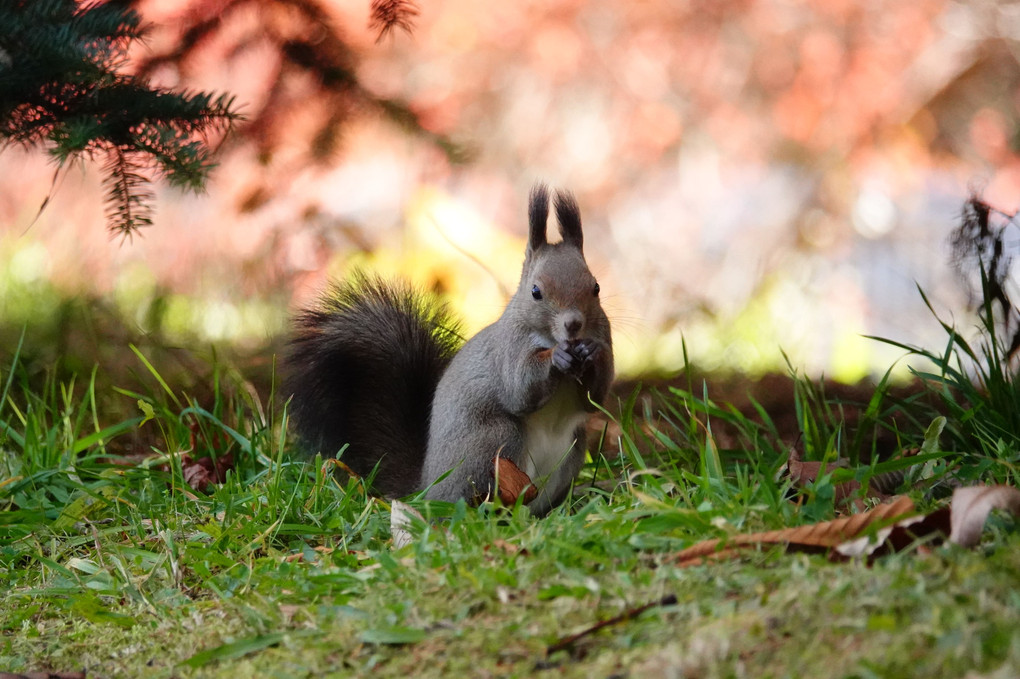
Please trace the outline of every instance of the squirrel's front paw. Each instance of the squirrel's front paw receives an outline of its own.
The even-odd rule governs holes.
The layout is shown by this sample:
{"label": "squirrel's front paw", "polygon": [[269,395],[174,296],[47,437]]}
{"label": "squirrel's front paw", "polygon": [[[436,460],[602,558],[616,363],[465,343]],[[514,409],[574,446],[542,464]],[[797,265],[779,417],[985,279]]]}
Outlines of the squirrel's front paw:
{"label": "squirrel's front paw", "polygon": [[581,362],[582,366],[586,365],[596,357],[600,350],[600,346],[597,341],[589,339],[579,339],[571,342],[571,352],[573,356]]}
{"label": "squirrel's front paw", "polygon": [[563,373],[568,374],[580,375],[599,352],[600,346],[596,341],[588,339],[578,339],[576,340],[566,340],[559,343],[553,350],[552,359],[554,366]]}
{"label": "squirrel's front paw", "polygon": [[571,343],[568,341],[562,341],[553,348],[551,359],[554,367],[561,372],[568,374],[576,371],[580,365],[581,361],[572,352]]}

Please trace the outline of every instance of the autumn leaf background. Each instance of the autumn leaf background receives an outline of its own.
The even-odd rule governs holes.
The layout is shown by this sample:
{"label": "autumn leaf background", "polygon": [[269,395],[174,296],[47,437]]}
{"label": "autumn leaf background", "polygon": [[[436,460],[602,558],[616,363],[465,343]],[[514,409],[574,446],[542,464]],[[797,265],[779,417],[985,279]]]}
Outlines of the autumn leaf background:
{"label": "autumn leaf background", "polygon": [[[247,120],[220,148],[219,168],[202,197],[159,190],[154,226],[128,247],[106,237],[98,169],[69,167],[53,186],[53,168],[42,154],[9,149],[0,156],[0,207],[3,338],[10,347],[24,320],[43,312],[51,334],[61,331],[58,299],[83,297],[121,321],[179,342],[228,342],[253,347],[286,331],[287,311],[311,299],[327,280],[359,262],[447,293],[472,332],[491,321],[504,303],[501,288],[517,276],[527,188],[538,179],[575,191],[585,211],[588,253],[618,325],[617,362],[624,373],[678,370],[683,364],[681,337],[691,359],[706,368],[758,373],[786,370],[781,349],[799,369],[851,381],[886,369],[900,353],[859,337],[866,333],[925,345],[941,337],[918,309],[915,281],[940,305],[960,309],[966,294],[949,267],[946,240],[965,198],[976,188],[990,204],[1008,212],[1016,208],[1018,188],[1015,22],[1007,5],[885,1],[865,7],[833,0],[797,4],[737,1],[676,3],[569,2],[487,5],[457,0],[424,3],[411,25],[377,40],[369,1],[334,2],[172,0],[135,3],[150,31],[132,53],[131,67],[159,84],[233,93]],[[97,340],[72,336],[64,341],[95,358]],[[52,192],[54,198],[36,221],[37,209]]]}

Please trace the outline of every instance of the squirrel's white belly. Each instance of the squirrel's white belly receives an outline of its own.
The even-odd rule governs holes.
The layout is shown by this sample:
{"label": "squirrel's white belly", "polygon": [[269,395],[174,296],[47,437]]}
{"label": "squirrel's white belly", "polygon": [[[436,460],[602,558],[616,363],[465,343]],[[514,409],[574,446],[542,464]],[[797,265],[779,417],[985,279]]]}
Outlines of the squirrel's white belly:
{"label": "squirrel's white belly", "polygon": [[[523,470],[529,477],[537,488],[541,490],[562,465],[574,446],[581,445],[576,440],[577,429],[588,416],[579,405],[575,387],[565,382],[558,389],[549,401],[539,410],[527,416],[524,422],[525,431],[524,464]],[[548,488],[552,492],[556,492],[556,488]]]}

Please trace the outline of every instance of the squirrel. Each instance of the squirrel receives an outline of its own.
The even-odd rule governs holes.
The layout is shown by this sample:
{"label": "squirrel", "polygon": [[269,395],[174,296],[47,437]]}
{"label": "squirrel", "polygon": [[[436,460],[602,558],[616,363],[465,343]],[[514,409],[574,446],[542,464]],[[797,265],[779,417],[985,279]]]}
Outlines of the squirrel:
{"label": "squirrel", "polygon": [[539,517],[563,501],[584,462],[586,416],[605,399],[614,373],[610,324],[599,300],[599,286],[584,260],[580,212],[572,194],[557,191],[553,201],[562,241],[548,243],[549,190],[541,183],[532,189],[528,206],[529,234],[520,282],[500,318],[459,347],[457,328],[444,305],[404,284],[394,284],[358,272],[342,284],[333,283],[316,306],[298,314],[286,361],[285,393],[293,394],[289,411],[299,439],[309,448],[333,455],[347,445],[340,458],[354,473],[371,480],[372,491],[387,497],[401,497],[425,490],[425,499],[479,502],[494,495],[497,457],[508,459],[529,477],[535,492],[527,507]]}

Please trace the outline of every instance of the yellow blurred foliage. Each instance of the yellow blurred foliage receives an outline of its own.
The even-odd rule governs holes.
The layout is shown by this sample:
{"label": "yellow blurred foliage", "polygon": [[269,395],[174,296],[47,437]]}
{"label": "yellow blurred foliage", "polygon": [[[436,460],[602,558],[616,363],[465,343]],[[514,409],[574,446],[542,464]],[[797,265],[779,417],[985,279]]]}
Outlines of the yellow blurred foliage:
{"label": "yellow blurred foliage", "polygon": [[331,262],[328,271],[331,277],[341,279],[354,269],[361,268],[388,278],[402,278],[420,287],[440,293],[463,323],[468,337],[497,319],[517,285],[524,255],[526,239],[512,236],[435,186],[421,186],[406,204],[403,230],[391,236],[371,252],[343,253]]}

